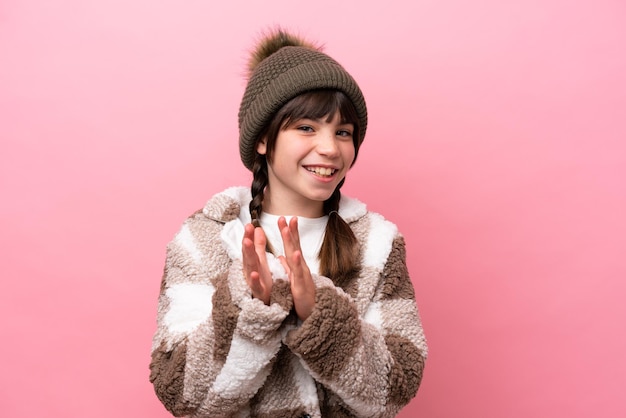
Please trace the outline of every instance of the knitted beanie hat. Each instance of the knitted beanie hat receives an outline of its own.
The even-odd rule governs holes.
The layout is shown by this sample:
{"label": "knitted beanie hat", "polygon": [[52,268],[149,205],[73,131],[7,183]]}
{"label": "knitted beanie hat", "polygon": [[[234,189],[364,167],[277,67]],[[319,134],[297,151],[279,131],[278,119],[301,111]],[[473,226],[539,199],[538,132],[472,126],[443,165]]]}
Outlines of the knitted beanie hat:
{"label": "knitted beanie hat", "polygon": [[295,97],[306,92],[319,89],[332,89],[342,91],[353,103],[360,123],[359,136],[356,140],[357,147],[361,144],[364,138],[367,125],[367,111],[364,97],[357,83],[343,67],[330,57],[322,52],[320,48],[279,29],[260,40],[252,54],[248,66],[248,83],[241,102],[238,116],[240,136],[239,141],[241,159],[245,166],[251,170],[255,159],[256,143],[265,126],[282,106]]}

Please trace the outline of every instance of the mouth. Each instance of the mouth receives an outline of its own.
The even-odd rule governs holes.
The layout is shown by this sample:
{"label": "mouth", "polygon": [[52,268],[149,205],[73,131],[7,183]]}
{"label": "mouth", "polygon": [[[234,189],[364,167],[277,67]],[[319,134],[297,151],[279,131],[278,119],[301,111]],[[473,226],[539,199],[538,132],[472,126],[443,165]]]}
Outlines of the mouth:
{"label": "mouth", "polygon": [[334,168],[327,167],[323,167],[312,166],[308,167],[305,167],[306,170],[317,175],[321,177],[332,177],[338,170]]}

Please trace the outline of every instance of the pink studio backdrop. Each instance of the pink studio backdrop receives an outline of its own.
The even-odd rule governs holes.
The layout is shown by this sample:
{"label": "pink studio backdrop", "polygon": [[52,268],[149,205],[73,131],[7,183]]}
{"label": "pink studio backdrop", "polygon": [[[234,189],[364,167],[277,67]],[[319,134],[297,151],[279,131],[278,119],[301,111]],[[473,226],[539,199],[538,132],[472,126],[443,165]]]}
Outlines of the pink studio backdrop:
{"label": "pink studio backdrop", "polygon": [[10,417],[53,416],[78,417],[168,417],[148,382],[149,354],[165,247],[184,218],[225,186],[250,183],[237,155],[237,109],[244,86],[242,74],[247,50],[262,28],[278,23],[319,41],[358,79],[369,103],[370,125],[364,147],[344,189],[398,224],[407,239],[409,265],[431,351],[419,396],[401,412],[401,417],[621,417],[626,415],[625,257],[626,239],[626,7],[621,0],[440,1],[343,2],[157,1],[4,1],[0,3],[0,216],[3,289],[0,293],[1,334],[0,415]]}

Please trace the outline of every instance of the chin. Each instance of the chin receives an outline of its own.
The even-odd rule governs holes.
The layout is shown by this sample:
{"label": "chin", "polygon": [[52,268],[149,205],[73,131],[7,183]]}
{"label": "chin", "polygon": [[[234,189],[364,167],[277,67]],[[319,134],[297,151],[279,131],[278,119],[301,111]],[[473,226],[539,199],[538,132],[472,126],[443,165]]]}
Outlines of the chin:
{"label": "chin", "polygon": [[312,200],[320,202],[324,202],[329,199],[332,195],[333,192],[329,192],[331,193],[321,193],[312,195],[310,198]]}
{"label": "chin", "polygon": [[327,184],[322,187],[317,187],[309,189],[309,193],[307,193],[309,199],[314,201],[323,202],[329,199],[333,194],[337,187],[338,183],[336,184]]}

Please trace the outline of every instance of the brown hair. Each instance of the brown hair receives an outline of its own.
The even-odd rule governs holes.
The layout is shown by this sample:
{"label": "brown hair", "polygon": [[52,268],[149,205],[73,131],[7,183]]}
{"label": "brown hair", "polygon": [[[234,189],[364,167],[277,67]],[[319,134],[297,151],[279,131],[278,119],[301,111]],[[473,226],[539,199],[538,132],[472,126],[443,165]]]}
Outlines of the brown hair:
{"label": "brown hair", "polygon": [[[285,104],[273,117],[256,140],[266,139],[266,155],[257,154],[252,168],[253,178],[251,188],[252,200],[249,206],[252,222],[255,226],[259,227],[259,218],[261,214],[265,188],[268,184],[267,162],[271,160],[277,137],[280,130],[288,127],[291,123],[304,118],[317,119],[327,116],[330,120],[338,111],[341,118],[341,123],[350,123],[354,125],[353,137],[355,149],[355,161],[357,156],[360,143],[359,138],[359,120],[353,104],[344,93],[334,90],[315,90],[297,96]],[[358,261],[359,249],[357,240],[349,226],[338,214],[339,204],[341,197],[340,189],[344,182],[345,178],[338,185],[329,199],[325,201],[323,206],[324,214],[329,216],[322,245],[319,253],[320,267],[320,274],[330,278],[339,285],[354,274],[358,269]],[[271,245],[267,249],[273,251]]]}

